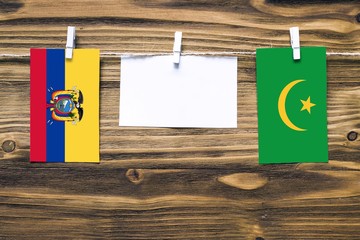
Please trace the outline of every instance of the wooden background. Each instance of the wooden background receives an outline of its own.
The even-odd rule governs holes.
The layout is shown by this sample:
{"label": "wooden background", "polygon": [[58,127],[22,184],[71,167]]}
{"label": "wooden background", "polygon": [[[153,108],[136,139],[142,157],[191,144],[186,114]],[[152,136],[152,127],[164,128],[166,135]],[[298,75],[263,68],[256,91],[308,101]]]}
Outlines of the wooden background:
{"label": "wooden background", "polygon": [[272,0],[105,0],[6,0],[0,2],[0,210],[0,239],[160,239],[356,239],[360,239],[360,141],[357,135],[360,129],[360,56],[328,56],[328,96],[329,164],[306,164],[258,165],[255,55],[238,55],[238,129],[147,129],[118,127],[120,61],[118,57],[104,56],[101,60],[101,89],[100,137],[101,164],[29,164],[29,47],[61,48],[65,46],[67,25],[77,26],[77,48],[100,48],[102,52],[172,52],[174,30],[183,31],[183,52],[244,51],[254,52],[257,47],[289,47],[289,27],[299,26],[302,46],[325,45],[328,52],[360,52],[360,1]]}

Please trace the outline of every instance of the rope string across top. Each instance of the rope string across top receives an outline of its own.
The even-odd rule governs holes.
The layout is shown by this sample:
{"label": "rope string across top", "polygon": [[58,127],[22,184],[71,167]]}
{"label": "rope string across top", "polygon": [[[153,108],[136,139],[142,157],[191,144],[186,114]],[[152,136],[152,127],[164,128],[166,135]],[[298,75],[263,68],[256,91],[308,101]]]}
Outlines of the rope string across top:
{"label": "rope string across top", "polygon": [[[183,56],[189,55],[198,56],[231,56],[252,55],[256,55],[256,51],[244,51],[222,52],[187,52],[185,51],[180,53]],[[142,53],[120,52],[102,52],[101,51],[100,56],[104,57],[108,57],[135,56],[160,56],[173,55],[173,53],[171,52],[154,52]],[[329,56],[360,56],[360,52],[327,52],[326,55]],[[18,58],[25,57],[30,57],[30,54],[0,54],[0,57],[15,57],[13,58],[20,57]]]}

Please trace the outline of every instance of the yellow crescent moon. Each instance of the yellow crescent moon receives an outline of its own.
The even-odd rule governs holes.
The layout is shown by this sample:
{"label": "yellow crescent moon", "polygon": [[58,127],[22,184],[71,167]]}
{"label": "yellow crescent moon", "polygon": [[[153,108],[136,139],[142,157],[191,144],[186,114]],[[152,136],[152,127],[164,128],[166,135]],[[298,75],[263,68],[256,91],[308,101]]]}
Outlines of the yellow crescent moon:
{"label": "yellow crescent moon", "polygon": [[285,86],[280,95],[278,101],[278,108],[279,114],[283,122],[290,128],[296,131],[306,131],[306,129],[303,129],[298,127],[294,124],[292,123],[287,114],[286,109],[286,99],[289,92],[295,85],[301,82],[306,81],[304,80],[294,80]]}

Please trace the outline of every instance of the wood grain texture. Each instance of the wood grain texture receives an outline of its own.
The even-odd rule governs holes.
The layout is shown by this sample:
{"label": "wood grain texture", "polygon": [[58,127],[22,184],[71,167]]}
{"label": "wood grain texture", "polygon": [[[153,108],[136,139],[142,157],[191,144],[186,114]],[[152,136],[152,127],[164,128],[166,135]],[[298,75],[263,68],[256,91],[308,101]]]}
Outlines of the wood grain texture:
{"label": "wood grain texture", "polygon": [[[328,112],[329,164],[287,164],[259,166],[258,161],[255,55],[238,55],[238,129],[224,129],[119,128],[118,121],[120,58],[105,56],[101,60],[100,139],[101,164],[29,164],[29,57],[0,57],[0,239],[258,239],[360,239],[360,138],[348,140],[348,132],[360,133],[360,56],[328,56]],[[360,52],[360,25],[357,20],[360,9],[359,1],[339,1],[221,0],[208,1],[202,0],[135,0],[121,1],[65,0],[57,1],[35,0],[0,0],[0,54],[27,55],[32,47],[64,47],[66,39],[66,25],[77,25],[77,48],[100,48],[102,52],[172,52],[173,31],[183,31],[183,51],[209,52],[218,51],[253,51],[257,48],[289,46],[289,26],[300,26],[302,46],[325,45],[328,52]],[[15,151],[11,150],[8,139],[15,144]]]}

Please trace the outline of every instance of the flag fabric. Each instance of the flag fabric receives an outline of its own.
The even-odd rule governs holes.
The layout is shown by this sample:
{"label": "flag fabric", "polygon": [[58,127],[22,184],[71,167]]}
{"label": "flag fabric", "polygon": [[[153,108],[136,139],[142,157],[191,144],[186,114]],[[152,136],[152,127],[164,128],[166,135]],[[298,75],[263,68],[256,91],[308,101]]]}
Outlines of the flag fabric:
{"label": "flag fabric", "polygon": [[93,49],[77,49],[73,50],[73,59],[65,59],[65,49],[30,49],[30,162],[99,162],[99,69],[100,65],[99,50]]}
{"label": "flag fabric", "polygon": [[326,95],[327,91],[326,68],[326,49],[323,47],[301,47],[301,59],[297,61],[293,59],[292,48],[277,48],[257,49],[256,54],[257,91],[258,105],[258,125],[259,159],[259,164],[304,162],[328,162],[327,122]]}

